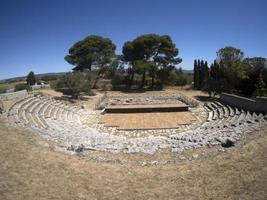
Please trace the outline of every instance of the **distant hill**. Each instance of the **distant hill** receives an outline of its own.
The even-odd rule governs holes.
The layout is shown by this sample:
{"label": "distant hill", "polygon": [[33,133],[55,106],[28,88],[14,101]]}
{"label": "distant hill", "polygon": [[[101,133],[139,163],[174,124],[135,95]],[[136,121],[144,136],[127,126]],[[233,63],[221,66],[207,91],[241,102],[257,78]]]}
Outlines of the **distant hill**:
{"label": "distant hill", "polygon": [[[0,80],[0,83],[7,83],[11,82],[22,81],[26,80],[26,76],[22,76],[18,77],[11,78]],[[36,74],[34,75],[38,78],[40,78],[44,76],[57,76],[66,74],[68,72],[56,72],[52,73],[48,73]],[[193,74],[193,70],[184,70],[183,68],[183,73],[188,74]]]}
{"label": "distant hill", "polygon": [[[11,82],[22,81],[26,80],[26,76],[22,76],[18,77],[11,78],[0,80],[0,83],[7,83]],[[66,74],[66,72],[58,72],[54,73],[48,73],[36,74],[34,75],[38,78],[40,78],[44,76],[57,76]]]}
{"label": "distant hill", "polygon": [[194,71],[192,70],[184,70],[183,68],[183,73],[188,74],[193,74]]}

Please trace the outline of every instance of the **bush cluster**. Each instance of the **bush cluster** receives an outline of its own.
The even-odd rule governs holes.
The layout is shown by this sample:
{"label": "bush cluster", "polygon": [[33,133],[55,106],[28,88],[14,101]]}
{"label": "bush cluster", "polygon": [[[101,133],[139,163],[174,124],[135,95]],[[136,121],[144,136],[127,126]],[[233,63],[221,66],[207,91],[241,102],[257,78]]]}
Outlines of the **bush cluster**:
{"label": "bush cluster", "polygon": [[28,89],[28,85],[25,83],[19,83],[15,85],[14,88],[15,93],[16,91],[20,91],[23,90]]}
{"label": "bush cluster", "polygon": [[81,94],[90,94],[91,83],[90,80],[90,76],[88,73],[78,72],[71,72],[61,76],[54,84],[53,82],[53,86],[56,90],[61,92],[66,95],[71,95],[71,97],[75,99],[79,98]]}

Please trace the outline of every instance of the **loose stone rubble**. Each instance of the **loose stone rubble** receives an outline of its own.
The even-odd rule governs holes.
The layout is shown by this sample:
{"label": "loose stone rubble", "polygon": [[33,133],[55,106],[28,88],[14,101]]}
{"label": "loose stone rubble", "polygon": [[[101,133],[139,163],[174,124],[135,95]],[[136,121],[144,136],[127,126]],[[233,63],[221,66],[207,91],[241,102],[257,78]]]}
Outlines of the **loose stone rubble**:
{"label": "loose stone rubble", "polygon": [[162,149],[168,149],[174,152],[180,152],[187,149],[196,148],[204,146],[221,145],[227,147],[233,146],[236,141],[246,134],[255,130],[259,130],[262,126],[266,125],[265,115],[258,113],[254,113],[226,105],[216,101],[205,103],[204,108],[200,105],[202,115],[205,119],[205,123],[189,127],[185,130],[164,130],[169,134],[158,135],[151,131],[146,131],[146,134],[140,134],[135,137],[129,137],[124,134],[114,134],[107,129],[98,128],[97,120],[93,120],[87,124],[85,122],[91,119],[96,119],[99,114],[98,111],[89,110],[85,107],[75,105],[64,101],[56,100],[53,98],[39,95],[35,96],[31,95],[14,104],[9,110],[7,114],[7,119],[9,123],[18,126],[35,130],[43,136],[54,140],[61,146],[68,150],[77,152],[90,151],[100,151],[117,152],[134,153],[141,152],[151,154]]}
{"label": "loose stone rubble", "polygon": [[142,95],[133,97],[117,96],[110,96],[106,94],[101,98],[96,107],[99,109],[103,109],[108,106],[111,105],[140,105],[161,104],[183,104],[183,103],[192,107],[194,107],[198,106],[198,101],[188,97],[181,93],[175,94],[177,95],[169,94],[163,94],[159,93],[161,94],[148,96],[146,95]]}

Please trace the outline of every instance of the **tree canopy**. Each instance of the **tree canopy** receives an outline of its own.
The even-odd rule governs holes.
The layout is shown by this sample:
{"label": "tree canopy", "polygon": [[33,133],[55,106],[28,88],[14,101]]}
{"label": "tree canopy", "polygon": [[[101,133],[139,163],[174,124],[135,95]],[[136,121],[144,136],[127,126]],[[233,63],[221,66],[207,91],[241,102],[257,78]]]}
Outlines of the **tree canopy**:
{"label": "tree canopy", "polygon": [[243,59],[244,53],[239,49],[231,46],[227,46],[223,48],[222,48],[217,51],[217,60],[220,62],[227,63],[225,64],[230,64],[237,61],[241,61]]}
{"label": "tree canopy", "polygon": [[97,68],[100,68],[108,64],[115,55],[115,51],[116,47],[109,38],[105,38],[100,36],[94,35],[90,35],[84,39],[74,44],[69,50],[69,54],[65,56],[65,60],[69,63],[76,66],[72,70],[79,71],[83,71],[87,69],[91,70],[93,66]]}
{"label": "tree canopy", "polygon": [[224,81],[228,83],[227,89],[228,87],[229,92],[233,91],[235,87],[237,87],[242,79],[246,78],[247,74],[247,68],[242,61],[244,56],[244,55],[243,51],[237,48],[230,46],[226,46],[226,47],[219,49],[217,53],[217,60],[220,65],[222,77],[224,78]]}
{"label": "tree canopy", "polygon": [[[111,80],[112,88],[121,88],[126,85],[130,89],[133,85],[142,88],[146,86],[150,88],[162,88],[163,84],[178,85],[183,85],[189,83],[192,77],[184,74],[182,69],[177,70],[176,66],[183,61],[179,56],[179,51],[169,35],[164,35],[152,34],[141,35],[130,41],[125,42],[122,49],[122,55],[115,55],[115,51],[116,47],[110,39],[95,35],[91,35],[73,45],[69,50],[69,54],[64,57],[66,61],[75,66],[72,70],[82,72],[88,71],[90,72],[95,69],[92,74],[94,78],[93,88],[96,88],[98,79],[102,78]],[[225,46],[217,51],[217,56],[213,63],[209,67],[207,62],[203,60],[194,60],[194,88],[204,90],[210,93],[231,92],[235,92],[250,95],[254,93],[263,94],[267,93],[266,84],[267,86],[267,65],[266,58],[258,57],[248,58],[244,58],[244,53],[241,49],[231,46]],[[29,79],[27,83],[32,84],[33,81]],[[81,83],[77,85],[85,86]]]}
{"label": "tree canopy", "polygon": [[[195,59],[194,66],[194,87],[197,89],[201,89],[210,93],[230,92],[241,93],[246,96],[257,95],[266,95],[267,93],[266,87],[267,79],[267,64],[266,59],[262,57],[244,58],[244,54],[242,50],[234,47],[227,46],[227,47],[222,48],[217,51],[217,59],[210,66],[207,70],[203,70],[208,72],[208,78],[204,78],[206,73],[202,74],[201,71],[201,62],[196,60]],[[203,85],[203,78],[206,79]],[[203,68],[206,69],[206,67]]]}
{"label": "tree canopy", "polygon": [[152,86],[153,88],[154,80],[157,75],[161,76],[161,73],[156,73],[160,70],[165,70],[169,69],[182,61],[182,59],[178,57],[178,49],[172,41],[169,35],[164,35],[161,36],[156,34],[146,34],[138,37],[132,41],[128,41],[124,44],[122,54],[123,52],[123,60],[127,62],[131,67],[131,76],[129,86],[131,87],[133,80],[135,72],[142,74],[142,78],[141,87],[143,87],[147,72],[152,79]]}

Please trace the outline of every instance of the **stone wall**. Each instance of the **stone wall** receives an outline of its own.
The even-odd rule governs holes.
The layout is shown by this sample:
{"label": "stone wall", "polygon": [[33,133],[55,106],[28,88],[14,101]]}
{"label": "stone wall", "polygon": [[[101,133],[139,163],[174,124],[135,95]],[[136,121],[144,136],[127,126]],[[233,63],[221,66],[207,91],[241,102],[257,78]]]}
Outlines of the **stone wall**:
{"label": "stone wall", "polygon": [[31,91],[32,90],[36,90],[41,89],[50,88],[50,85],[48,84],[45,84],[41,85],[34,85],[30,86]]}
{"label": "stone wall", "polygon": [[267,113],[267,98],[265,97],[256,97],[256,99],[251,99],[232,94],[222,93],[220,97],[221,100],[226,103],[233,106],[241,108],[246,110],[258,112],[262,112]]}
{"label": "stone wall", "polygon": [[23,98],[25,98],[28,94],[27,90],[21,90],[23,91],[19,91],[10,93],[6,93],[0,94],[0,101],[8,101],[12,100],[11,101]]}

